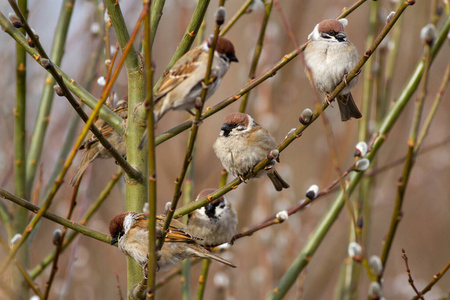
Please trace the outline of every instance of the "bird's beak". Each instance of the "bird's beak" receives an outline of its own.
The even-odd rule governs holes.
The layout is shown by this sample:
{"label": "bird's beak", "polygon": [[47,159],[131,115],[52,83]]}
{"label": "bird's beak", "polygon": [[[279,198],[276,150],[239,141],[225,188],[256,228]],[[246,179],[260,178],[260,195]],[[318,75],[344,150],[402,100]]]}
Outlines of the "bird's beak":
{"label": "bird's beak", "polygon": [[335,37],[338,41],[345,41],[346,39],[346,34],[344,32],[340,32],[336,34]]}
{"label": "bird's beak", "polygon": [[234,56],[232,56],[229,58],[231,62],[239,62],[236,56],[232,55]]}
{"label": "bird's beak", "polygon": [[110,245],[113,245],[117,243],[118,241],[117,237],[113,237],[110,242]]}
{"label": "bird's beak", "polygon": [[221,129],[223,132],[223,136],[228,137],[229,133],[231,132],[232,128],[231,126],[227,124],[223,124],[221,127]]}

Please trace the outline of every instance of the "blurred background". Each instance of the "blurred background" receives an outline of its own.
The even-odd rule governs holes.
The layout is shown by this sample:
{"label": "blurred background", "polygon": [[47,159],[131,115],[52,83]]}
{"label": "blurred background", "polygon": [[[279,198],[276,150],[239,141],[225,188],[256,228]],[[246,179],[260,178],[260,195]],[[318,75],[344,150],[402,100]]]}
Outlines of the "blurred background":
{"label": "blurred background", "polygon": [[[415,295],[409,284],[401,252],[402,247],[406,250],[415,284],[420,290],[448,263],[450,255],[450,192],[448,185],[450,178],[450,153],[448,143],[418,156],[406,191],[402,219],[394,240],[384,277],[383,293],[386,299],[408,299]],[[331,193],[291,217],[283,224],[270,227],[238,241],[222,255],[237,265],[236,270],[212,262],[204,299],[263,299],[269,294],[300,251],[311,233],[334,199],[335,193]],[[258,223],[277,212],[295,206],[303,199],[310,185],[317,184],[321,190],[329,185],[336,177],[322,121],[318,119],[292,144],[283,152],[277,170],[292,187],[277,194],[267,178],[249,181],[226,195],[239,213],[238,232]],[[50,299],[118,299],[118,284],[126,296],[126,257],[116,248],[80,235],[60,257],[59,268]],[[247,111],[257,122],[270,131],[278,143],[282,141],[291,128],[299,126],[298,116],[306,108],[314,109],[314,95],[304,71],[301,59],[297,57],[271,78],[251,91]],[[347,250],[350,225],[348,212],[344,209],[286,299],[334,299],[341,267],[348,258]],[[0,88],[3,94],[0,112],[0,187],[13,192],[13,153],[15,89],[15,42],[8,34],[0,33]],[[98,1],[78,0],[75,6],[61,68],[79,83],[84,83],[91,56],[101,41],[101,36],[93,34],[92,27],[98,19]],[[240,89],[246,82],[264,11],[263,3],[255,0],[252,11],[242,17],[226,36],[234,43],[239,63],[232,65],[219,88],[205,105],[212,106]],[[390,101],[394,102],[424,53],[419,31],[430,21],[432,1],[418,1],[402,15],[402,30]],[[372,219],[364,225],[369,227],[367,250],[369,256],[380,255],[383,240],[388,230],[397,189],[397,181],[402,173],[403,163],[375,176],[371,195]],[[153,49],[156,79],[161,76],[184,33],[196,4],[193,0],[172,0],[166,2]],[[200,126],[195,164],[194,194],[205,188],[218,188],[222,167],[211,147],[219,133],[223,117],[230,112],[239,111],[238,101],[205,121]],[[278,2],[298,44],[304,43],[315,25],[323,19],[337,17],[342,9],[353,4],[354,0],[313,1],[284,0]],[[65,98],[56,97],[53,104],[43,154],[35,184],[41,183],[40,194],[45,189],[67,133],[67,126],[74,112]],[[188,130],[157,147],[158,213],[163,213],[164,205],[173,198],[174,182],[182,165],[188,135]],[[295,48],[283,24],[279,11],[273,7],[256,76],[263,73]],[[81,184],[73,220],[77,221],[99,194],[117,168],[113,160],[95,160],[88,169]],[[413,116],[417,93],[412,97],[377,156],[376,164],[383,167],[406,154],[408,137]],[[29,0],[29,22],[39,36],[42,44],[49,54],[60,9],[60,1]],[[358,120],[341,123],[337,107],[334,103],[325,113],[330,121],[339,156],[340,168],[345,171],[354,161],[353,155],[357,139]],[[27,141],[31,139],[46,72],[28,56],[27,91]],[[106,233],[112,216],[125,211],[124,183],[122,178],[88,226]],[[361,56],[364,52],[368,28],[370,0],[348,16],[347,37],[355,44]],[[34,267],[53,249],[52,232],[61,226],[44,219],[38,233],[32,241],[30,268]],[[424,112],[426,116],[442,81],[450,56],[448,40],[431,67],[428,91]],[[448,139],[450,102],[442,101],[423,147]],[[73,190],[68,183],[77,168],[73,164],[49,211],[66,216]],[[140,2],[123,0],[120,3],[130,32],[134,26],[142,7]],[[170,112],[158,123],[157,134],[167,130],[190,117],[186,112]],[[180,278],[176,277],[157,292],[159,299],[177,299],[180,295]],[[426,299],[437,299],[450,294],[450,275],[446,275],[427,295]],[[396,1],[379,1],[379,15],[381,27]],[[206,36],[213,32],[213,15],[218,3],[212,0],[206,18]],[[127,95],[126,75],[124,70],[114,89],[119,98]],[[360,107],[365,71],[364,67],[358,85],[351,93]],[[228,20],[241,6],[243,1],[226,1]],[[367,297],[368,282],[367,274],[363,272],[359,292],[360,300]],[[201,268],[198,263],[192,268],[191,281],[194,296]],[[48,267],[36,281],[43,288],[50,272]],[[101,59],[96,70],[97,76],[106,76],[106,69]],[[98,98],[102,89],[95,81],[90,92]],[[1,12],[5,15],[12,11],[6,2],[0,2]],[[376,123],[370,122],[370,137],[377,130]],[[6,240],[6,233],[1,225],[0,233]],[[375,63],[374,72],[384,67]],[[387,52],[390,45],[387,41],[383,46]],[[356,201],[359,194],[355,192],[351,199]],[[374,57],[379,63],[380,51]],[[7,257],[1,248],[0,257]],[[373,90],[373,96],[382,91]],[[165,276],[161,271],[157,279]]]}

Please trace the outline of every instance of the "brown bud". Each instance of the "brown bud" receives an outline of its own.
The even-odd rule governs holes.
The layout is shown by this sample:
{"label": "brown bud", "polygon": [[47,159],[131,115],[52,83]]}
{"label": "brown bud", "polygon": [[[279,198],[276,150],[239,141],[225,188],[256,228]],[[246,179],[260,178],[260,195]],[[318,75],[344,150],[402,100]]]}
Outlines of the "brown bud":
{"label": "brown bud", "polygon": [[61,241],[62,233],[61,229],[55,229],[53,233],[53,237],[52,241],[55,246],[59,245]]}
{"label": "brown bud", "polygon": [[49,69],[52,67],[52,64],[50,60],[45,58],[42,58],[41,61],[42,66],[46,69],[48,70]]}
{"label": "brown bud", "polygon": [[215,18],[216,24],[220,26],[221,25],[225,22],[226,14],[226,9],[222,6],[220,6],[216,12],[215,14]]}
{"label": "brown bud", "polygon": [[304,125],[305,125],[311,122],[312,116],[313,116],[313,112],[308,108],[302,112],[300,117],[299,118],[299,122]]}
{"label": "brown bud", "polygon": [[23,24],[19,17],[14,13],[10,13],[9,15],[9,19],[12,24],[15,28],[20,28],[24,25]]}
{"label": "brown bud", "polygon": [[54,85],[54,90],[58,96],[63,97],[65,94],[61,87],[58,85]]}

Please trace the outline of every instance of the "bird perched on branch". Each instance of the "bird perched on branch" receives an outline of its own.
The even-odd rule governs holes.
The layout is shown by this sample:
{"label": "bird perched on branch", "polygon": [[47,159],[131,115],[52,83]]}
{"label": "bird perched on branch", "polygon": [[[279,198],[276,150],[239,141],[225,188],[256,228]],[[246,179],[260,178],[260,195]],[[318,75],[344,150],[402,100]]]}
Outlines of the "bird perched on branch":
{"label": "bird perched on branch", "polygon": [[[96,136],[91,132],[89,132],[86,137],[85,141],[80,146],[79,150],[84,150],[82,158],[78,168],[70,183],[74,187],[80,179],[89,164],[97,158],[106,159],[112,157],[109,151],[101,144]],[[116,131],[107,123],[100,118],[93,124],[99,129],[102,134],[122,156],[126,156],[126,145],[121,134]],[[128,99],[121,99],[113,110],[113,112],[126,121],[128,114]]]}
{"label": "bird perched on branch", "polygon": [[310,41],[303,52],[306,65],[305,73],[310,77],[309,70],[314,78],[310,78],[319,92],[326,93],[328,103],[331,99],[328,97],[343,79],[346,83],[346,87],[338,94],[337,99],[342,121],[346,121],[352,118],[361,119],[362,115],[355,103],[350,90],[356,86],[359,77],[354,78],[349,82],[346,81],[347,74],[357,65],[359,59],[356,48],[347,38],[344,32],[344,28],[347,23],[347,19],[334,20],[336,19],[328,19],[322,21],[316,25],[312,33],[309,35]]}
{"label": "bird perched on branch", "polygon": [[[156,124],[169,110],[185,110],[191,113],[190,110],[196,107],[196,103],[201,95],[208,64],[209,51],[211,44],[211,39],[207,39],[199,46],[189,51],[178,60],[168,72],[154,96],[154,119]],[[223,77],[229,68],[231,62],[239,62],[235,55],[235,50],[231,41],[223,37],[218,37],[214,53],[214,56],[210,74],[210,83],[209,83],[205,101],[216,91]],[[146,141],[147,132],[145,132],[139,147],[142,148]]]}
{"label": "bird perched on branch", "polygon": [[[235,232],[238,221],[236,210],[230,204],[223,195],[204,206],[189,213],[187,226],[191,233],[195,236],[202,239],[199,243],[207,247],[213,247],[230,242]],[[196,201],[216,191],[215,189],[204,189],[198,194]]]}
{"label": "bird perched on branch", "polygon": [[258,172],[254,177],[260,177],[266,174],[269,177],[277,191],[289,188],[289,185],[283,180],[274,167],[275,163],[279,161],[275,141],[268,131],[255,122],[250,115],[242,113],[232,113],[225,116],[220,133],[213,146],[215,152],[224,167],[231,175],[238,176],[242,181],[244,176],[252,172],[255,165],[260,161],[267,156],[270,158],[271,162],[265,169]]}
{"label": "bird perched on branch", "polygon": [[[110,223],[109,230],[112,238],[111,245],[118,243],[118,248],[124,253],[136,261],[143,269],[143,273],[147,274],[148,252],[148,226],[147,215],[143,213],[125,212],[114,217]],[[172,266],[185,258],[196,257],[207,259],[212,259],[234,268],[236,267],[231,263],[224,259],[211,253],[198,243],[201,239],[192,236],[186,226],[177,220],[173,219],[170,224],[163,246],[160,252],[160,256],[157,260],[157,264],[158,270],[163,270]],[[160,238],[164,224],[165,216],[159,214],[156,218],[156,238]]]}

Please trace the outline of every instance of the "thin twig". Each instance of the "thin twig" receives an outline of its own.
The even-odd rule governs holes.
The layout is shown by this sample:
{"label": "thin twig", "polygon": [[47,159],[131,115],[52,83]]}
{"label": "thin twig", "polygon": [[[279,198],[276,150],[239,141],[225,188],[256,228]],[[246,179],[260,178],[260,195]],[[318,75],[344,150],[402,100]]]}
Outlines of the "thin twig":
{"label": "thin twig", "polygon": [[148,272],[147,281],[148,292],[146,296],[148,299],[152,299],[154,295],[157,268],[156,257],[156,216],[157,206],[156,191],[157,187],[156,182],[156,150],[154,142],[154,133],[153,96],[152,88],[153,84],[152,48],[151,35],[151,28],[152,22],[151,18],[152,12],[150,11],[151,7],[151,1],[147,0],[144,4],[144,9],[147,13],[144,22],[144,32],[143,45],[145,61],[146,97],[145,104],[147,125],[148,143],[148,173],[146,177],[148,178],[148,219],[148,239],[149,243],[147,268]]}
{"label": "thin twig", "polygon": [[424,300],[424,298],[422,294],[418,291],[414,284],[414,281],[412,277],[408,263],[408,258],[404,249],[402,249],[402,257],[405,263],[407,275],[408,275],[408,281],[412,288],[415,292],[418,297],[419,298],[423,300]]}
{"label": "thin twig", "polygon": [[[256,70],[262,50],[266,30],[271,13],[273,5],[273,0],[264,2],[265,8],[265,12],[263,20],[261,24],[260,32],[255,49],[254,49],[252,61],[248,76],[247,83],[251,81],[255,78],[255,74]],[[250,93],[250,91],[244,95],[242,100],[240,106],[239,112],[244,113],[246,110],[247,103]]]}
{"label": "thin twig", "polygon": [[[430,291],[433,286],[437,283],[448,270],[450,267],[450,261],[442,270],[434,275],[432,281],[418,294],[423,296],[425,294],[429,291]],[[416,300],[419,299],[419,296],[416,296],[412,298],[412,300]]]}
{"label": "thin twig", "polygon": [[[427,94],[428,78],[429,70],[432,60],[431,49],[431,45],[426,44],[425,47],[424,64],[424,68],[422,80],[422,86],[415,108],[414,116],[407,145],[407,153],[401,178],[398,180],[397,187],[397,191],[394,208],[392,214],[390,226],[383,245],[382,252],[380,256],[383,266],[386,266],[386,264],[395,234],[401,219],[402,212],[401,211],[405,192],[408,184],[412,169],[415,163],[416,152],[414,150],[417,143],[417,140],[423,107],[424,102]],[[379,279],[383,276],[380,273]]]}
{"label": "thin twig", "polygon": [[[66,233],[67,233],[67,227],[63,227],[63,229],[59,240],[56,246],[55,252],[55,256],[53,262],[51,272],[48,280],[46,284],[46,287],[44,295],[44,300],[48,299],[51,287],[57,271],[58,269],[58,260],[61,253],[62,247]],[[75,189],[74,189],[69,209],[66,219],[70,220],[72,216],[72,214],[76,204],[76,198],[78,193],[79,183],[78,183]]]}

